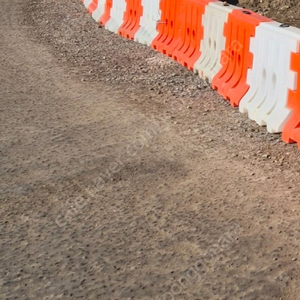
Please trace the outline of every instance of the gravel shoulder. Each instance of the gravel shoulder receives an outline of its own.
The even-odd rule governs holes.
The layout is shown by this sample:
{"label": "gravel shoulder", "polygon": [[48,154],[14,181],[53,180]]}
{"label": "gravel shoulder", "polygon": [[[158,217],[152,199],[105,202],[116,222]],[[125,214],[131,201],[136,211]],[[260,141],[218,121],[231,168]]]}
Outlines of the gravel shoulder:
{"label": "gravel shoulder", "polygon": [[268,17],[276,21],[289,24],[289,25],[294,26],[300,28],[300,2],[297,0],[239,0],[240,6],[243,6]]}
{"label": "gravel shoulder", "polygon": [[[284,145],[278,135],[271,135],[231,107],[195,75],[168,59],[148,48],[113,35],[94,23],[79,1],[55,1],[3,0],[0,15],[0,96],[1,100],[0,163],[0,236],[0,299],[124,299],[168,299],[172,291],[176,299],[200,300],[205,299],[278,299],[299,300],[299,240],[300,236],[299,173],[299,151],[295,145]],[[197,263],[201,258],[205,268]]]}

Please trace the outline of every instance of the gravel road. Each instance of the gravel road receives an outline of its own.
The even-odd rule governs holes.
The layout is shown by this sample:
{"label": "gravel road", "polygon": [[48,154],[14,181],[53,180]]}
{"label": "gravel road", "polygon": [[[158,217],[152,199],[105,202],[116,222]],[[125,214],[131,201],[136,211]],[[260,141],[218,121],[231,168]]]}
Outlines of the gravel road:
{"label": "gravel road", "polygon": [[195,75],[168,59],[146,47],[107,32],[92,21],[79,0],[57,1],[2,0],[0,14],[0,123],[0,177],[0,299],[37,300],[45,299],[124,300],[177,300],[273,299],[300,300],[299,247],[300,230],[299,179],[299,151],[296,146],[283,144],[279,135],[271,135],[231,107]]}

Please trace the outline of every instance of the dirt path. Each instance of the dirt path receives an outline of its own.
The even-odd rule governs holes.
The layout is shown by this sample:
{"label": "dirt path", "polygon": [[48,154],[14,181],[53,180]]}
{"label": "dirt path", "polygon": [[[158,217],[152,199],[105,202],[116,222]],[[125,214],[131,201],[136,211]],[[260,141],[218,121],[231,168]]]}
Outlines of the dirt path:
{"label": "dirt path", "polygon": [[[2,0],[0,14],[0,95],[1,103],[0,160],[1,190],[0,214],[1,238],[0,299],[142,299],[187,299],[191,300],[214,299],[280,299],[299,300],[299,246],[300,229],[299,182],[299,153],[295,146],[284,145],[277,136],[268,135],[230,107],[212,91],[203,87],[196,93],[183,96],[187,88],[179,89],[190,80],[198,80],[175,64],[142,46],[125,41],[98,28],[87,16],[79,1],[56,1],[46,0],[38,5],[34,2],[17,0]],[[169,95],[164,89],[157,94],[156,89],[162,78],[175,70],[179,74]],[[156,63],[167,68],[146,72],[144,79],[139,75],[135,82],[128,75],[136,67],[135,77],[148,59],[152,68]],[[100,60],[93,53],[100,50],[111,54],[110,58],[122,54],[123,60],[105,62],[97,69],[93,63]],[[62,41],[59,35],[67,21],[70,25],[68,33],[72,38]],[[71,53],[74,48],[71,41],[75,35],[84,54]],[[117,63],[121,67],[113,78],[108,73]],[[139,61],[132,60],[133,53],[124,46],[135,47],[134,57],[145,57]],[[28,23],[28,7],[31,16],[44,16]],[[74,30],[83,25],[89,26],[90,30]],[[56,29],[48,43],[50,27]],[[102,47],[104,38],[112,42]],[[42,22],[49,24],[49,28],[41,26]],[[95,46],[95,35],[100,41]],[[128,68],[121,69],[130,60]]]}

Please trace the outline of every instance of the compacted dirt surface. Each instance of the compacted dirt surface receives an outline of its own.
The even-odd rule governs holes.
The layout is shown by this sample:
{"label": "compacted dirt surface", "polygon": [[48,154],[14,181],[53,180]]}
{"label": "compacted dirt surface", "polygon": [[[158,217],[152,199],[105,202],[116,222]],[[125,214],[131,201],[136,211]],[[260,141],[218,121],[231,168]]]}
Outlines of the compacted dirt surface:
{"label": "compacted dirt surface", "polygon": [[300,208],[299,151],[296,145],[284,145],[279,135],[271,135],[231,107],[194,74],[149,48],[126,40],[103,29],[92,20],[79,0],[57,1],[2,0],[0,12],[0,114],[1,118],[0,145],[0,191],[0,299],[27,299],[156,300],[183,299],[187,300],[272,299],[300,300],[299,246],[300,230]]}

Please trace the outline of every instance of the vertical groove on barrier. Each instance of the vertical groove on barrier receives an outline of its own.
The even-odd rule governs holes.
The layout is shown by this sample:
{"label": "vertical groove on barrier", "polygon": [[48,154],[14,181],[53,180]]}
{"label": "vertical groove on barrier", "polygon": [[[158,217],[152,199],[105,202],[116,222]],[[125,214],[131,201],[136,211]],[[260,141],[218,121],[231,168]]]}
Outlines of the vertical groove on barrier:
{"label": "vertical groove on barrier", "polygon": [[157,26],[159,34],[154,40],[152,44],[152,47],[164,54],[171,56],[181,64],[191,70],[200,56],[200,44],[203,37],[203,33],[202,16],[203,16],[207,5],[212,2],[216,2],[216,0],[179,0],[175,2],[170,0],[161,0],[160,7],[162,14],[161,19]]}
{"label": "vertical groove on barrier", "polygon": [[249,87],[246,82],[248,69],[252,68],[253,56],[250,50],[250,38],[255,36],[255,28],[262,22],[270,21],[269,19],[247,10],[233,10],[231,14],[229,15],[228,20],[224,28],[224,35],[226,39],[226,44],[221,56],[221,62],[222,68],[215,76],[212,81],[212,87],[218,91],[226,100],[229,100],[232,106],[238,106],[240,101],[247,91],[248,91]]}
{"label": "vertical groove on barrier", "polygon": [[141,0],[126,0],[127,4],[126,7],[126,11],[125,11],[123,20],[124,20],[123,24],[121,26],[118,31],[118,34],[129,39],[133,40],[135,34],[138,30],[140,26],[140,19],[142,15],[143,11],[143,8],[141,4]]}
{"label": "vertical groove on barrier", "polygon": [[160,15],[161,17],[159,6],[160,0],[142,0],[142,7],[143,11],[142,15],[140,19],[139,29],[136,33],[134,37],[134,40],[140,43],[145,44],[149,46],[151,45],[154,39],[158,34],[157,27],[157,23],[160,19]]}
{"label": "vertical groove on barrier", "polygon": [[203,35],[204,29],[202,23],[202,18],[204,14],[206,6],[211,2],[215,2],[215,0],[184,0],[182,4],[181,14],[182,14],[181,20],[181,24],[180,33],[178,37],[178,43],[173,53],[172,57],[176,60],[181,64],[191,70],[193,69],[195,63],[199,58],[201,54],[200,49],[201,40],[203,39]]}
{"label": "vertical groove on barrier", "polygon": [[182,6],[182,0],[178,0],[174,2],[173,0],[161,0],[160,4],[161,16],[161,20],[158,22],[157,29],[159,33],[152,43],[152,47],[158,51],[169,56],[171,56],[178,43],[178,37],[181,24],[181,15],[180,10]]}
{"label": "vertical groove on barrier", "polygon": [[300,42],[298,48],[298,53],[291,53],[291,70],[297,73],[297,82],[295,90],[289,90],[288,101],[287,106],[292,110],[292,114],[290,118],[284,128],[282,134],[282,138],[284,142],[291,143],[298,142],[298,147],[300,150]]}
{"label": "vertical groove on barrier", "polygon": [[100,17],[99,22],[100,24],[105,25],[109,21],[110,17],[111,9],[113,4],[113,0],[106,0],[106,2],[104,8],[104,12],[102,16]]}
{"label": "vertical groove on barrier", "polygon": [[97,5],[95,9],[92,13],[92,17],[96,22],[100,22],[101,17],[102,17],[105,12],[105,10],[106,0],[97,0]]}
{"label": "vertical groove on barrier", "polygon": [[98,5],[98,0],[92,0],[92,1],[88,7],[88,12],[91,14],[95,11]]}
{"label": "vertical groove on barrier", "polygon": [[105,24],[105,28],[112,32],[117,33],[118,33],[118,30],[123,23],[124,13],[125,13],[127,4],[125,0],[113,0],[112,5],[112,7],[110,13],[110,17],[109,21]]}
{"label": "vertical groove on barrier", "polygon": [[200,51],[201,55],[198,61],[194,65],[194,72],[198,74],[202,78],[211,82],[213,78],[219,71],[222,67],[220,63],[221,55],[221,51],[225,49],[225,38],[223,34],[224,30],[224,26],[228,20],[228,15],[232,12],[233,8],[229,6],[225,6],[220,2],[214,2],[206,6],[205,12],[202,19],[202,25],[204,29],[203,38],[200,43]]}

